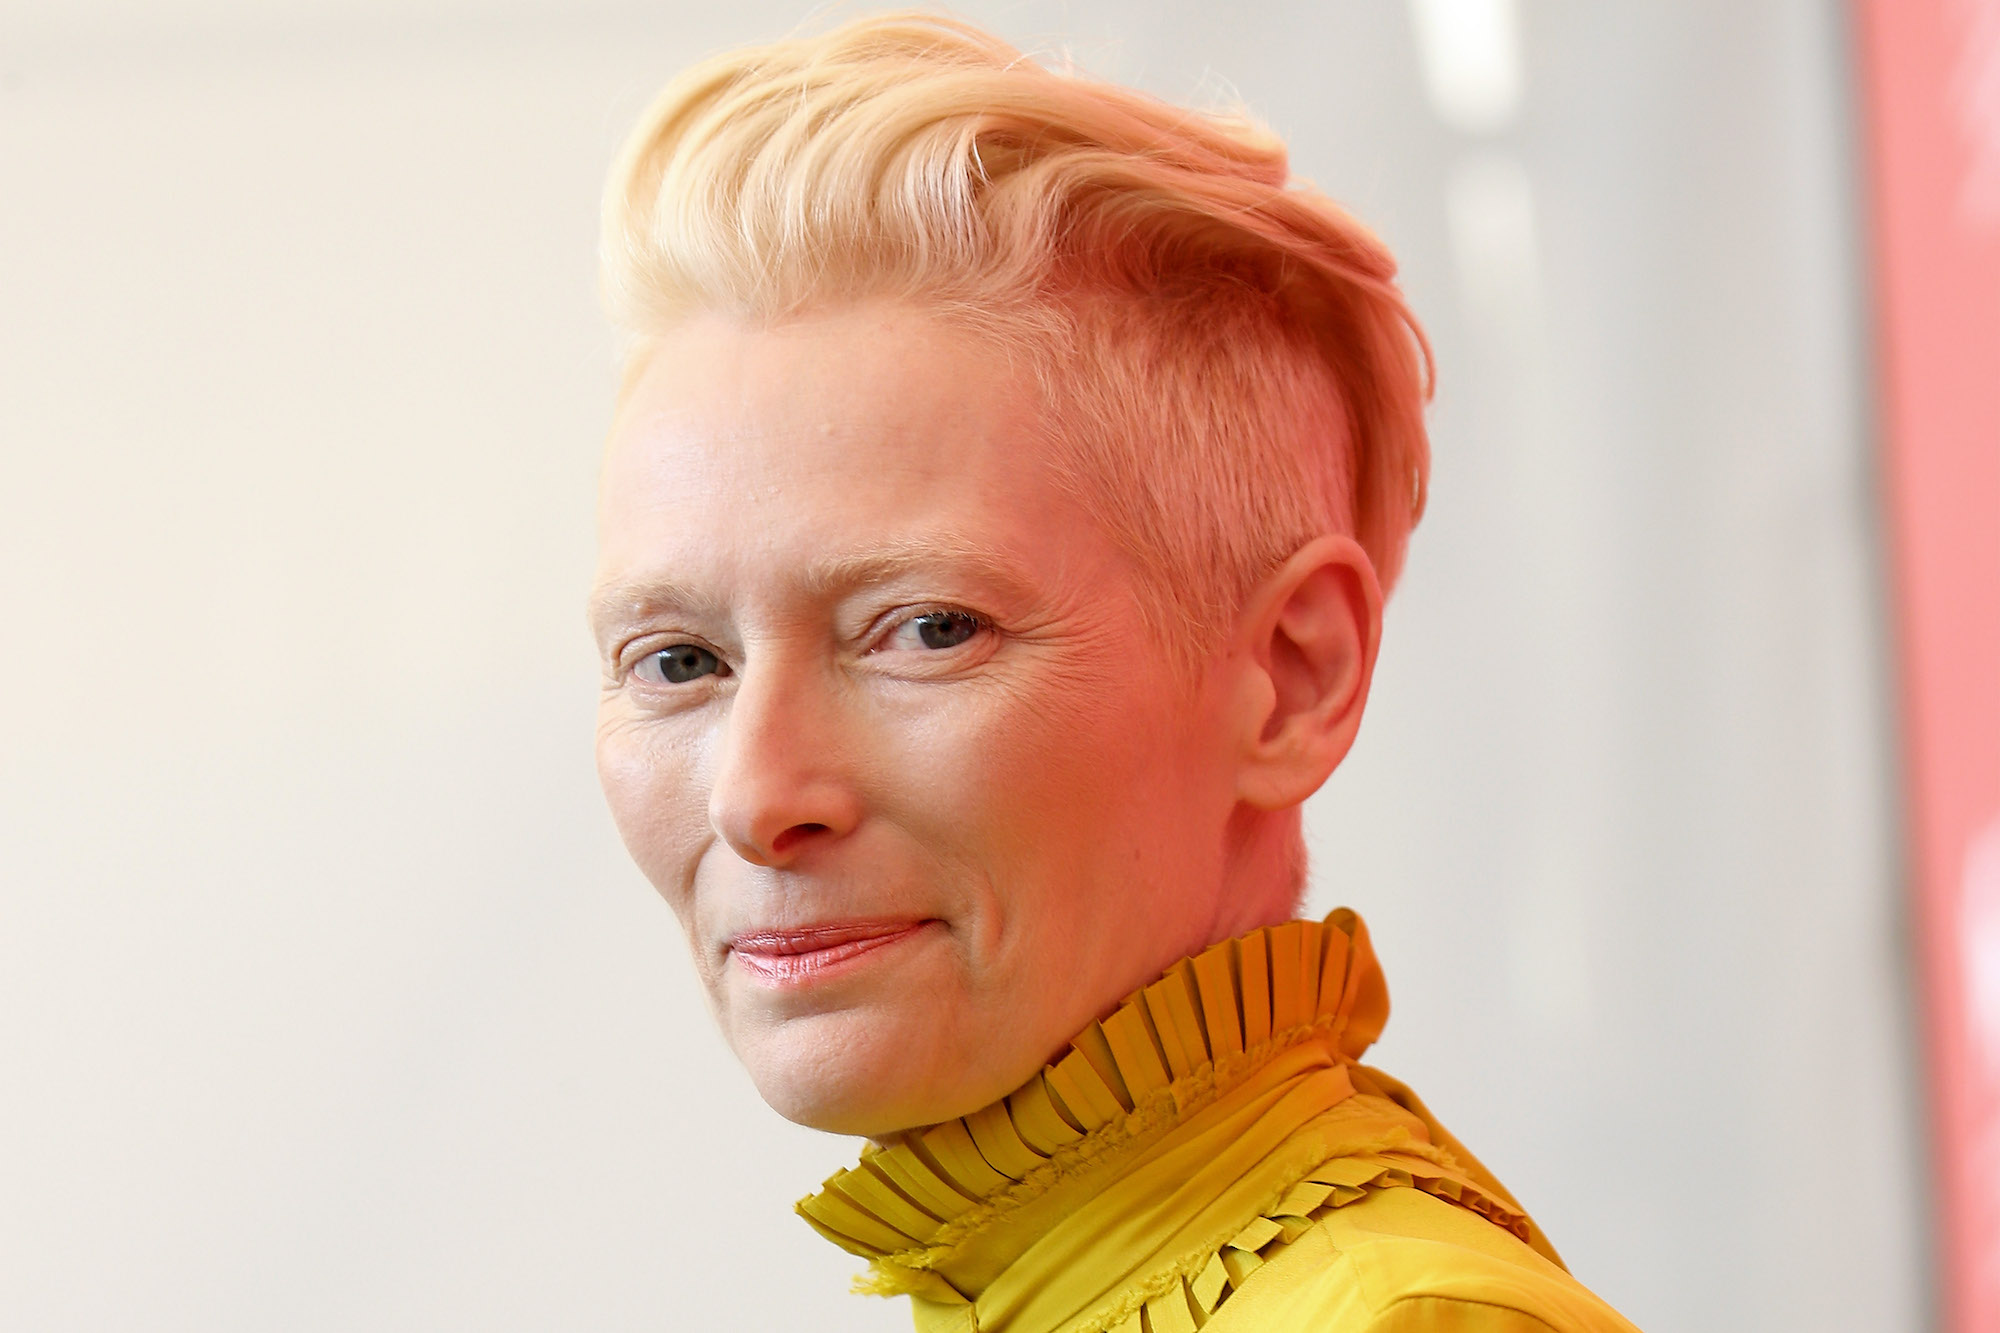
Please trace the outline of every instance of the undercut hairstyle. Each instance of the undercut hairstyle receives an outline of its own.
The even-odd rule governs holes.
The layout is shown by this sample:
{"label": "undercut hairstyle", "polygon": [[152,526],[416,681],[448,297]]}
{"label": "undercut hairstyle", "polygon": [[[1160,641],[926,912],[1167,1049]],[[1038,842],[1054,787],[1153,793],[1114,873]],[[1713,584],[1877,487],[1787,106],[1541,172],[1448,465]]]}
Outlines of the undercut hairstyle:
{"label": "undercut hairstyle", "polygon": [[1060,479],[1135,564],[1148,622],[1180,666],[1196,664],[1231,630],[1251,589],[1308,541],[1346,532],[1367,552],[1385,593],[1394,583],[1427,490],[1428,447],[1423,418],[1432,372],[1429,346],[1397,287],[1387,247],[1331,200],[1290,177],[1283,143],[1242,114],[1199,112],[1038,63],[980,30],[935,16],[905,14],[856,21],[823,34],[724,54],[686,71],[648,109],[617,159],[606,194],[602,251],[605,303],[627,337],[627,386],[658,333],[699,312],[773,323],[829,306],[878,299],[912,303],[976,330],[1033,375]]}

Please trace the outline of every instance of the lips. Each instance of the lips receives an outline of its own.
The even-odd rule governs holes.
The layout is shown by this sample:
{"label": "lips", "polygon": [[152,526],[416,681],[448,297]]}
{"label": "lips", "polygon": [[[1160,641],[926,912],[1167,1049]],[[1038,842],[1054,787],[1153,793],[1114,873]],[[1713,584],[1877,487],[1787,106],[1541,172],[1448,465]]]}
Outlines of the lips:
{"label": "lips", "polygon": [[794,986],[822,979],[837,971],[849,970],[871,955],[912,938],[931,922],[927,919],[843,922],[783,931],[751,931],[735,937],[730,944],[731,953],[753,978],[771,986]]}

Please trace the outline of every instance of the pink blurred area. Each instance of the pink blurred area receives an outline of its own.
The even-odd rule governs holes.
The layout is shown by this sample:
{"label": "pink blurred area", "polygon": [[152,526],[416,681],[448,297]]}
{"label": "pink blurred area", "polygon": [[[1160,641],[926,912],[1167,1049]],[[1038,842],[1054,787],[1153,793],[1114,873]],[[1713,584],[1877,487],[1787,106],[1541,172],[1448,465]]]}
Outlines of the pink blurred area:
{"label": "pink blurred area", "polygon": [[2000,1328],[2000,4],[1990,0],[1863,0],[1858,11],[1871,204],[1882,453],[1898,636],[1906,793],[1906,830],[1924,987],[1946,1320],[1959,1333]]}

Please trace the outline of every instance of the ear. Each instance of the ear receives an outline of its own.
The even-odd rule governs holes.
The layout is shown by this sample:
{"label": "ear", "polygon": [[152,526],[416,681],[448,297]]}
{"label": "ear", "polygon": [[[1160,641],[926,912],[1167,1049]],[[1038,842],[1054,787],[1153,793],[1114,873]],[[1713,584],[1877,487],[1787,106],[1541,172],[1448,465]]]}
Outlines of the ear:
{"label": "ear", "polygon": [[1379,645],[1383,597],[1370,559],[1355,541],[1345,536],[1324,536],[1304,546],[1259,585],[1243,609],[1232,646],[1240,668],[1238,797],[1257,809],[1276,811],[1294,807],[1317,790],[1349,751],[1358,730]]}

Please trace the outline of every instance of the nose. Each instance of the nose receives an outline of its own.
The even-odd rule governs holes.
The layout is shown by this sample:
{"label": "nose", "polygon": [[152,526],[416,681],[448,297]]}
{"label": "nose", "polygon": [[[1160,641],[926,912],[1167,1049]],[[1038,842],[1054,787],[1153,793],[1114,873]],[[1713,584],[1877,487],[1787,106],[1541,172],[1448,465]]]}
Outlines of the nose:
{"label": "nose", "polygon": [[744,669],[729,703],[709,800],[709,818],[714,829],[742,859],[767,868],[787,866],[852,832],[861,818],[861,801],[853,779],[853,756],[837,685],[813,671],[788,669],[776,662]]}

